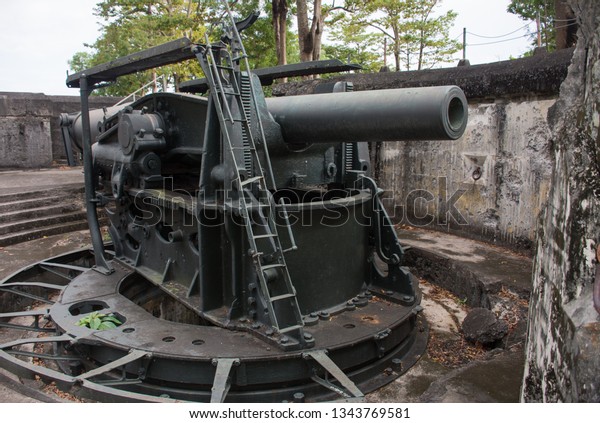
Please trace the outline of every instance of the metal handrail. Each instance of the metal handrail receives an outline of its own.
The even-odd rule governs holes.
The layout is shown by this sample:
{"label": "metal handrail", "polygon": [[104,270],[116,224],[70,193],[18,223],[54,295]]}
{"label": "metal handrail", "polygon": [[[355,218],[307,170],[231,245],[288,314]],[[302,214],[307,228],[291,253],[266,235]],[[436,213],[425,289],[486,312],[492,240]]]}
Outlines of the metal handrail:
{"label": "metal handrail", "polygon": [[[163,75],[158,76],[151,81],[144,85],[140,88],[122,99],[113,106],[117,106],[127,102],[131,97],[134,102],[135,100],[135,96],[140,92],[145,90],[150,86],[156,84],[157,80],[165,77],[164,73]],[[164,91],[164,86],[163,89]]]}

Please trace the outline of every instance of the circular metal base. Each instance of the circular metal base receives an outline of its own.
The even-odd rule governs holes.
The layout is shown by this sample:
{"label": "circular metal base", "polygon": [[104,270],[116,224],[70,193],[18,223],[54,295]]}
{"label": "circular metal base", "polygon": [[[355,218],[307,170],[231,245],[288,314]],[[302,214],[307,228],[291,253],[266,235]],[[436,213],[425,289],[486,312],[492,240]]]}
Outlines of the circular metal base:
{"label": "circular metal base", "polygon": [[[55,382],[60,389],[99,401],[210,401],[247,402],[312,401],[334,400],[368,393],[395,379],[413,365],[425,350],[428,331],[425,320],[420,316],[420,298],[411,306],[391,302],[376,292],[367,292],[356,307],[341,307],[336,311],[321,314],[305,328],[315,340],[315,346],[307,350],[283,351],[248,332],[236,331],[206,324],[182,306],[173,312],[173,297],[157,295],[146,289],[143,278],[134,268],[114,260],[112,274],[105,275],[93,270],[93,254],[86,249],[53,258],[21,270],[0,283],[0,326],[15,333],[15,340],[0,345],[0,365],[23,377],[39,376],[47,382]],[[115,314],[124,324],[114,329],[99,331],[76,325],[81,317],[93,311]],[[23,339],[23,332],[48,332],[42,335]],[[16,318],[34,323],[21,326],[10,323]]]}

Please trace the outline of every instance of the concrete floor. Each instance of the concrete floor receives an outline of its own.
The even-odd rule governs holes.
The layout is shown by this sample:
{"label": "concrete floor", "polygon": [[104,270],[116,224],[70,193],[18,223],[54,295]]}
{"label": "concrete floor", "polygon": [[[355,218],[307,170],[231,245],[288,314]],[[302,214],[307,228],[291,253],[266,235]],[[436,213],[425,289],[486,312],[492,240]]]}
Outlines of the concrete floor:
{"label": "concrete floor", "polygon": [[5,194],[21,192],[35,191],[39,189],[45,189],[74,184],[78,184],[83,186],[83,167],[54,168],[35,170],[6,170],[0,171],[0,195]]}

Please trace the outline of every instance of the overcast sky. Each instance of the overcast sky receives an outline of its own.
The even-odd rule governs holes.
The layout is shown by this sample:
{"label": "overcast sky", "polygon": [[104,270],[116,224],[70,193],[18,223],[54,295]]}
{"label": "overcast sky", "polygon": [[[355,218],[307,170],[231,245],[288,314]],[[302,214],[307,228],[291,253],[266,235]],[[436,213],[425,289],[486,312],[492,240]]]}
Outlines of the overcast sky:
{"label": "overcast sky", "polygon": [[[92,12],[97,0],[3,0],[0,5],[0,91],[42,92],[53,95],[78,95],[78,90],[66,88],[65,82],[68,61],[75,52],[84,50],[83,43],[92,43],[99,36],[99,27]],[[494,37],[510,34],[499,38],[483,38],[467,34],[467,57],[472,64],[487,63],[516,57],[524,53],[529,47],[530,42],[526,36],[525,22],[505,11],[509,0],[443,0],[441,10],[452,9],[458,13],[455,26],[451,31],[451,36],[462,40],[462,28],[466,27],[468,32],[487,37]],[[458,61],[462,56],[462,52],[456,56]],[[495,44],[476,45],[491,42]],[[501,41],[517,37],[511,41]]]}

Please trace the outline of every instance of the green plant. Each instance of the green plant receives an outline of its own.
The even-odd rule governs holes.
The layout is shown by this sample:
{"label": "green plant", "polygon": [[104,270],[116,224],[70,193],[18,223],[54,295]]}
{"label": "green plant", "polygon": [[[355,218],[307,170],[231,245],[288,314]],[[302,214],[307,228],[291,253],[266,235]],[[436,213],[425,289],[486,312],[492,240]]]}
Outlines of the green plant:
{"label": "green plant", "polygon": [[457,298],[456,302],[460,305],[465,305],[467,302],[468,298],[466,297],[463,299]]}
{"label": "green plant", "polygon": [[79,320],[76,324],[82,327],[87,327],[94,330],[102,330],[113,329],[123,324],[114,314],[104,314],[94,311],[85,316]]}

